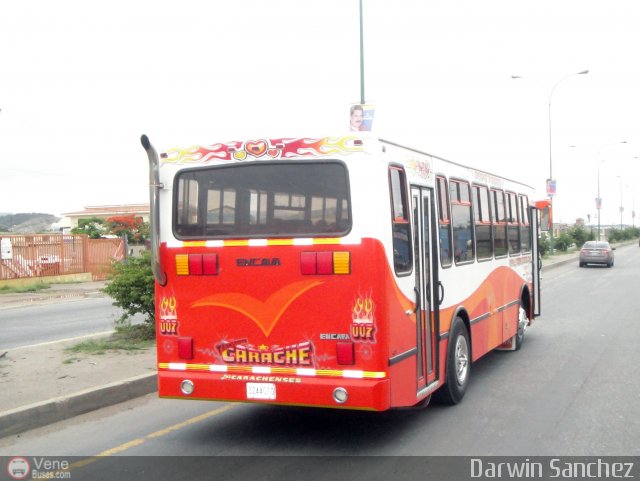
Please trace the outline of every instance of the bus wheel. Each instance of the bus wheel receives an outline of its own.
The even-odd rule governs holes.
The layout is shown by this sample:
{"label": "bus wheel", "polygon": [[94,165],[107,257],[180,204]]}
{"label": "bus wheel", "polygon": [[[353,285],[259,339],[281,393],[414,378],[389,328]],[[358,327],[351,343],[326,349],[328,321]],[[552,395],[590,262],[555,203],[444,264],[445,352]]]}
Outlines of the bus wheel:
{"label": "bus wheel", "polygon": [[448,348],[446,362],[446,382],[444,386],[435,393],[441,402],[452,405],[460,402],[464,396],[470,378],[471,360],[471,356],[469,336],[465,325],[461,318],[456,317],[453,322]]}
{"label": "bus wheel", "polygon": [[515,351],[518,351],[521,347],[524,341],[525,332],[528,325],[529,321],[526,310],[523,308],[522,301],[519,308],[518,323],[518,327],[515,342]]}

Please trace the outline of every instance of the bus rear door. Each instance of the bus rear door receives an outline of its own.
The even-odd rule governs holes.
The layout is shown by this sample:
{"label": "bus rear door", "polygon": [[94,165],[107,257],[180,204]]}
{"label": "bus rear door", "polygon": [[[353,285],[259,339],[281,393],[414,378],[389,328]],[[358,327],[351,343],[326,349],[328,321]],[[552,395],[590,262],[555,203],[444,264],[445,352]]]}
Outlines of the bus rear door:
{"label": "bus rear door", "polygon": [[437,281],[437,262],[433,262],[433,240],[432,236],[433,228],[432,222],[434,218],[433,199],[433,190],[414,186],[412,190],[412,202],[414,225],[414,250],[416,259],[415,270],[415,282],[416,304],[415,314],[416,320],[417,370],[417,393],[419,398],[431,389],[429,385],[436,380],[436,347],[434,326],[437,320],[437,299],[435,289]]}

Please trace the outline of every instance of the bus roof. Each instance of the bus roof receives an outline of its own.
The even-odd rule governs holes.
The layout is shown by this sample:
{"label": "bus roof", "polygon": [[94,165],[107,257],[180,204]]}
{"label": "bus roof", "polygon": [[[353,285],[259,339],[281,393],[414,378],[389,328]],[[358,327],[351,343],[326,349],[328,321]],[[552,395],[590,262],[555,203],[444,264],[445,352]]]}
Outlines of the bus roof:
{"label": "bus roof", "polygon": [[[448,160],[438,156],[365,133],[351,133],[347,135],[309,138],[301,137],[278,138],[274,139],[258,138],[241,141],[235,141],[205,145],[197,145],[185,148],[171,148],[161,154],[161,164],[186,165],[207,164],[211,162],[236,162],[304,158],[312,157],[345,156],[357,153],[372,153],[383,150],[385,144],[402,150],[421,155],[487,176],[521,185],[529,189],[534,190],[531,186],[515,180],[474,167]],[[373,146],[378,143],[378,147]]]}

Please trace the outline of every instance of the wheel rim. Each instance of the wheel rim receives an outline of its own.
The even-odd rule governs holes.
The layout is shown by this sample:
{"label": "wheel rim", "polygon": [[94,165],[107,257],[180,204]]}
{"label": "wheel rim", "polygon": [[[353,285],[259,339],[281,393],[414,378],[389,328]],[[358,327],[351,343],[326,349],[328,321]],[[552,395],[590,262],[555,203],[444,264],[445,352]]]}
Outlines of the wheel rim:
{"label": "wheel rim", "polygon": [[521,340],[523,339],[527,326],[528,322],[528,318],[525,310],[521,307],[519,309],[518,329],[517,334],[518,339]]}
{"label": "wheel rim", "polygon": [[469,352],[467,340],[464,336],[459,336],[456,341],[455,354],[455,362],[456,378],[459,385],[463,385],[465,382],[468,374],[469,366]]}

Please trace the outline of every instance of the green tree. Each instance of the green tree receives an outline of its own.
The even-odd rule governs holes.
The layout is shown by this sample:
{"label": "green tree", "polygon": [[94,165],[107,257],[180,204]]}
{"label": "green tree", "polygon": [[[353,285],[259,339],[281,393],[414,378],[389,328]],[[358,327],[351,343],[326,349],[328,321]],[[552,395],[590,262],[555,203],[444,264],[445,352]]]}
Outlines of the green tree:
{"label": "green tree", "polygon": [[569,246],[573,243],[573,240],[569,234],[564,232],[554,240],[554,247],[560,251],[565,252],[567,251]]}
{"label": "green tree", "polygon": [[116,328],[123,328],[130,327],[131,318],[137,314],[142,314],[145,318],[143,327],[146,337],[151,338],[155,336],[154,280],[151,265],[150,253],[145,251],[140,257],[130,257],[124,262],[114,262],[114,273],[103,291],[114,299],[114,305],[123,309],[124,313],[116,322]]}
{"label": "green tree", "polygon": [[107,228],[103,219],[96,217],[92,217],[85,219],[80,219],[78,222],[78,226],[72,229],[71,232],[73,234],[84,234],[88,235],[92,239],[97,239],[102,238],[103,235],[107,234]]}
{"label": "green tree", "polygon": [[593,240],[594,236],[592,232],[587,231],[583,226],[575,226],[569,230],[568,234],[577,247],[581,247],[583,244],[589,240]]}
{"label": "green tree", "polygon": [[545,237],[541,237],[539,240],[538,245],[541,258],[545,256],[549,253],[550,249],[550,243],[549,239]]}
{"label": "green tree", "polygon": [[132,215],[113,216],[106,219],[105,224],[111,234],[121,237],[126,234],[127,240],[130,244],[142,244],[149,235],[149,224],[143,222],[142,217],[137,217],[131,214]]}

